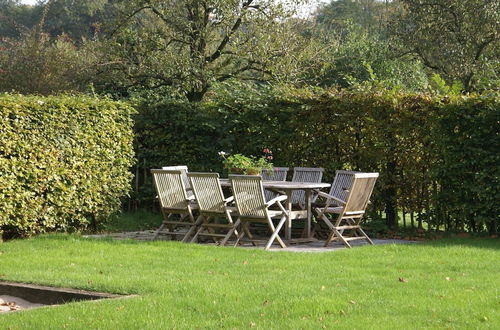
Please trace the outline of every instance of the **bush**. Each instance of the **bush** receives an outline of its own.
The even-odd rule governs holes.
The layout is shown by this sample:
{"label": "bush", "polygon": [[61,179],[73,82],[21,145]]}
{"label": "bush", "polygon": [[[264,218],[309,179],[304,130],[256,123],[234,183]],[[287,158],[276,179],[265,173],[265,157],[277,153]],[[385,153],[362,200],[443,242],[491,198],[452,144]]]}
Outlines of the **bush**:
{"label": "bush", "polygon": [[[375,89],[360,91],[270,89],[252,90],[233,86],[209,97],[209,101],[195,104],[172,102],[149,104],[145,101],[137,118],[136,145],[139,160],[137,174],[135,201],[142,204],[151,201],[153,194],[148,170],[155,167],[184,164],[194,171],[223,171],[218,151],[260,156],[263,147],[272,149],[275,166],[320,166],[326,169],[324,180],[331,181],[337,168],[381,172],[370,211],[374,219],[384,214],[390,227],[397,226],[398,212],[415,215],[420,227],[423,220],[431,226],[459,227],[473,231],[483,231],[487,225],[491,233],[497,226],[496,217],[498,210],[494,201],[498,199],[498,137],[495,132],[499,114],[498,97],[468,96],[445,97]],[[462,186],[451,185],[454,181],[468,184],[467,193]],[[473,203],[473,208],[462,214]],[[464,133],[457,134],[456,129]]]}
{"label": "bush", "polygon": [[78,49],[71,39],[66,34],[53,39],[49,34],[40,31],[42,27],[38,26],[22,34],[20,39],[14,39],[0,38],[0,92],[17,92],[25,94],[38,94],[47,95],[67,91],[83,91],[87,89],[91,80],[95,78],[96,58],[90,46],[92,42],[87,42]]}
{"label": "bush", "polygon": [[498,218],[500,214],[500,136],[498,132],[498,123],[500,123],[500,104],[498,98],[478,97],[453,100],[444,106],[440,111],[433,134],[437,143],[438,158],[439,162],[433,166],[434,179],[439,187],[436,196],[437,214],[434,219],[448,228],[456,230],[470,229],[477,232],[486,226],[491,234],[497,234],[499,225]]}
{"label": "bush", "polygon": [[120,209],[121,199],[129,192],[131,175],[129,169],[133,163],[133,138],[131,114],[134,110],[126,104],[87,97],[57,96],[45,97],[2,94],[0,98],[0,188],[0,230],[4,230],[4,237],[23,236],[53,230],[74,230],[86,228],[90,225],[95,226]]}

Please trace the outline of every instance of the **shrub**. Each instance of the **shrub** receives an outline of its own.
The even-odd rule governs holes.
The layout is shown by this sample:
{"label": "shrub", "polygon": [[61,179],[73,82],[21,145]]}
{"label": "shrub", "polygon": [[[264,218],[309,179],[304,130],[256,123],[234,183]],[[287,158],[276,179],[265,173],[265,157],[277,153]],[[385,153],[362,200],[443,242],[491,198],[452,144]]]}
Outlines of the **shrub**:
{"label": "shrub", "polygon": [[433,166],[434,178],[439,188],[436,195],[437,214],[434,218],[439,224],[443,224],[451,229],[458,230],[469,229],[473,231],[477,231],[486,226],[491,234],[497,234],[499,225],[498,218],[500,214],[500,137],[497,126],[500,122],[500,103],[498,98],[485,97],[452,100],[441,109],[434,130],[439,162]]}
{"label": "shrub", "polygon": [[[136,195],[138,202],[150,200],[153,195],[147,171],[151,168],[168,165],[188,165],[191,170],[223,172],[216,152],[221,150],[258,156],[264,146],[273,151],[273,163],[277,166],[316,166],[326,168],[324,180],[331,181],[337,168],[381,172],[370,211],[374,219],[385,213],[389,227],[397,226],[398,212],[416,214],[420,225],[423,220],[433,227],[444,225],[448,228],[460,228],[476,231],[499,226],[491,223],[498,213],[493,203],[498,193],[498,174],[498,157],[494,151],[498,149],[498,137],[495,132],[499,114],[498,98],[473,95],[447,97],[368,88],[360,91],[263,89],[258,91],[236,89],[211,95],[211,99],[203,103],[192,104],[175,102],[143,104],[137,120],[136,133],[136,145],[139,161]],[[480,199],[465,199],[458,186],[450,186],[449,180],[467,180],[471,193],[481,191]],[[467,216],[469,221],[460,220],[460,214],[469,203],[477,203]],[[471,175],[471,164],[458,164],[462,158],[475,164],[475,174]],[[466,132],[456,135],[455,127]]]}
{"label": "shrub", "polygon": [[129,191],[131,175],[129,169],[133,163],[133,138],[131,114],[134,110],[126,104],[87,97],[59,96],[43,97],[2,94],[0,98],[0,178],[0,230],[4,230],[4,237],[23,236],[53,230],[75,230],[97,225],[119,209],[121,205],[121,200]]}
{"label": "shrub", "polygon": [[87,88],[95,69],[96,59],[90,46],[92,42],[86,42],[79,50],[70,38],[66,34],[53,39],[49,34],[42,32],[39,25],[31,30],[23,33],[20,39],[14,39],[0,38],[0,92],[17,92],[25,94],[38,94],[47,95],[67,91],[83,91]]}

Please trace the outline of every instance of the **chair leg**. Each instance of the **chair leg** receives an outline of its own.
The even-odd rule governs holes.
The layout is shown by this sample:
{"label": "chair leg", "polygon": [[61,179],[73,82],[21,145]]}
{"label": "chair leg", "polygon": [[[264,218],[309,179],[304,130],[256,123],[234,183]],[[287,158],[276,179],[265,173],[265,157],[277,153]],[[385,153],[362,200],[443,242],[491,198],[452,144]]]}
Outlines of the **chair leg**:
{"label": "chair leg", "polygon": [[[236,228],[240,225],[240,221],[238,218],[235,224],[234,222],[233,228],[230,229],[230,230],[223,239],[220,243],[220,246],[224,246],[232,235],[235,234],[238,238],[238,232]],[[231,222],[232,224],[232,221]]]}
{"label": "chair leg", "polygon": [[[190,242],[192,243],[196,242],[199,235],[203,230],[204,229],[202,225],[201,225],[199,229],[198,229],[193,237]],[[201,217],[202,221],[204,217],[201,215],[197,218],[197,222],[196,220],[197,223],[200,219]]]}
{"label": "chair leg", "polygon": [[275,239],[277,240],[282,248],[286,248],[286,246],[279,236],[279,232],[284,224],[287,218],[286,216],[283,216],[278,224],[276,228],[275,229],[273,224],[271,220],[269,220],[269,224],[273,232],[270,238],[265,247],[265,250],[268,250],[272,244]]}
{"label": "chair leg", "polygon": [[[168,219],[173,215],[171,213],[169,214],[165,212],[163,208],[161,209],[164,220],[163,221],[159,228],[156,230],[152,240],[156,240],[158,237],[160,233],[165,227],[167,224]],[[174,237],[174,235],[172,235],[171,238],[172,240]]]}
{"label": "chair leg", "polygon": [[183,238],[181,242],[186,243],[192,234],[201,223],[203,220],[203,218],[198,217],[198,218],[195,222],[192,214],[189,214],[190,218],[192,221],[191,225],[189,229]]}
{"label": "chair leg", "polygon": [[245,232],[251,242],[253,246],[257,246],[257,245],[253,239],[253,235],[251,233],[249,229],[249,222],[245,222],[242,226],[243,231]]}
{"label": "chair leg", "polygon": [[331,229],[326,240],[325,241],[324,247],[326,247],[330,244],[333,239],[335,234],[333,230]]}
{"label": "chair leg", "polygon": [[[242,229],[240,233],[238,236],[236,241],[234,245],[236,247],[241,239],[242,238],[244,237],[245,233],[244,229],[243,231]],[[244,224],[241,225],[241,226],[243,230]],[[241,220],[239,219],[237,219],[237,222]]]}
{"label": "chair leg", "polygon": [[360,228],[358,228],[358,229],[368,242],[370,245],[374,245],[373,241],[369,238],[367,234]]}
{"label": "chair leg", "polygon": [[341,233],[336,229],[332,230],[334,231],[336,237],[343,242],[346,247],[351,248],[351,246],[348,241],[346,241],[342,235],[342,233]]}
{"label": "chair leg", "polygon": [[156,231],[152,239],[152,240],[156,240],[158,237],[161,231],[162,231],[166,224],[165,223],[164,221]]}

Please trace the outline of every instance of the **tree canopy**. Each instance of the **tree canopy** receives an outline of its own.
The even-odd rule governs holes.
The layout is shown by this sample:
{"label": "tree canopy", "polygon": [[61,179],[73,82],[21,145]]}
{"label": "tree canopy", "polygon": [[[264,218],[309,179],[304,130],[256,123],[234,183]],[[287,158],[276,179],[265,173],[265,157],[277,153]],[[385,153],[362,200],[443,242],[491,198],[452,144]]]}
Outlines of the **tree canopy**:
{"label": "tree canopy", "polygon": [[498,75],[500,48],[500,0],[453,0],[445,1],[423,0],[399,0],[402,9],[393,18],[392,30],[396,45],[402,54],[412,54],[421,59],[424,64],[450,81],[457,80],[461,82],[466,91],[470,91],[473,86],[475,76],[481,72],[495,67]]}
{"label": "tree canopy", "polygon": [[294,41],[293,30],[284,22],[294,14],[293,7],[285,7],[281,1],[273,0],[258,1],[250,0],[136,0],[132,1],[117,1],[122,14],[116,22],[112,40],[108,43],[111,50],[108,61],[115,63],[113,70],[121,74],[128,86],[141,86],[149,88],[169,87],[184,93],[189,100],[198,101],[203,97],[212,84],[234,78],[245,80],[261,80],[272,74],[272,65],[282,57],[286,55]]}
{"label": "tree canopy", "polygon": [[[307,4],[307,0],[44,0],[33,6],[22,5],[18,0],[0,0],[0,41],[4,50],[0,57],[20,53],[15,48],[27,44],[18,41],[28,36],[34,27],[40,25],[45,39],[40,42],[49,45],[62,38],[74,47],[86,49],[72,59],[80,63],[92,63],[92,82],[98,92],[127,96],[132,91],[145,91],[162,95],[181,95],[191,101],[200,101],[212,87],[228,81],[247,82],[255,86],[276,82],[297,85],[352,87],[358,83],[380,80],[387,87],[418,91],[441,88],[443,84],[454,85],[455,89],[464,92],[499,88],[499,61],[500,2],[496,0],[455,0],[445,1],[419,0],[336,0],[319,7],[311,17],[297,17],[297,6]],[[11,60],[1,63],[4,67],[18,62]],[[55,47],[54,52],[64,53],[63,49]],[[82,56],[91,57],[92,61],[82,60]],[[63,71],[54,69],[53,77]]]}

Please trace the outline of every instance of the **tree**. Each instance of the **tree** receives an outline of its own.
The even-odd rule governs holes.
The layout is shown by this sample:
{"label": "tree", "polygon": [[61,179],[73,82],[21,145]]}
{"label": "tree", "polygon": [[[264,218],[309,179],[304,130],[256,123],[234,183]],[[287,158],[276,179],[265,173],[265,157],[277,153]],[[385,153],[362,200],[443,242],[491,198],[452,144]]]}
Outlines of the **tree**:
{"label": "tree", "polygon": [[246,80],[264,80],[273,75],[273,66],[297,47],[302,39],[286,22],[294,14],[294,6],[301,0],[291,0],[287,2],[275,0],[135,0],[116,2],[122,14],[116,22],[112,42],[108,43],[109,51],[105,62],[113,64],[105,67],[112,72],[115,81],[119,80],[123,89],[138,86],[149,89],[170,88],[185,95],[189,101],[200,101],[213,84],[235,78]]}
{"label": "tree", "polygon": [[81,91],[85,89],[90,81],[88,77],[93,77],[93,70],[95,62],[95,58],[89,50],[91,47],[84,45],[80,48],[76,47],[70,37],[63,34],[57,37],[52,37],[44,31],[44,20],[42,15],[42,20],[32,28],[22,32],[20,38],[4,38],[0,40],[0,92],[9,92],[14,91],[26,94],[41,94],[46,95],[66,91]]}
{"label": "tree", "polygon": [[0,0],[0,38],[9,37],[7,38],[17,37],[23,31],[34,26],[38,22],[36,10],[33,6],[22,5],[18,0]]}
{"label": "tree", "polygon": [[402,6],[400,11],[393,18],[392,34],[394,42],[399,44],[397,51],[401,54],[411,54],[420,58],[427,67],[433,69],[450,82],[457,80],[461,82],[465,91],[469,91],[474,88],[474,80],[480,72],[491,69],[492,62],[498,69],[500,50],[499,44],[500,34],[500,0],[450,0],[446,1],[426,0],[399,0]]}
{"label": "tree", "polygon": [[116,14],[114,10],[113,1],[109,0],[88,0],[84,1],[74,0],[51,0],[39,1],[34,5],[23,5],[17,0],[0,0],[0,37],[19,38],[22,33],[38,24],[42,18],[45,20],[44,31],[55,37],[65,34],[70,36],[75,42],[80,42],[84,39],[92,38],[96,32],[100,32],[101,26]]}
{"label": "tree", "polygon": [[316,83],[322,86],[339,86],[343,88],[356,86],[360,83],[380,81],[385,86],[390,88],[395,87],[408,90],[419,91],[427,88],[427,79],[425,71],[421,63],[409,57],[396,57],[392,56],[387,38],[387,22],[391,12],[397,11],[397,5],[391,1],[367,0],[340,0],[331,2],[327,5],[320,7],[315,14],[314,19],[315,25],[311,33],[323,36],[323,42],[335,46],[330,48],[326,58],[326,63],[316,77]]}
{"label": "tree", "polygon": [[368,0],[340,0],[336,1],[331,1],[330,3],[319,8],[315,15],[317,23],[325,29],[332,31],[344,31],[350,27],[351,22],[360,26],[371,34],[385,35],[386,25],[389,15],[394,9],[395,5],[392,1]]}
{"label": "tree", "polygon": [[111,0],[50,0],[38,6],[42,8],[48,6],[45,22],[45,30],[53,36],[58,36],[64,33],[68,35],[74,40],[79,42],[83,39],[88,39],[93,37],[96,33],[100,31],[105,22],[113,18],[116,14],[115,9]]}

